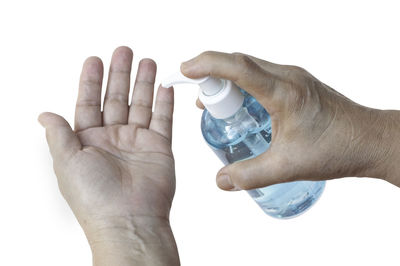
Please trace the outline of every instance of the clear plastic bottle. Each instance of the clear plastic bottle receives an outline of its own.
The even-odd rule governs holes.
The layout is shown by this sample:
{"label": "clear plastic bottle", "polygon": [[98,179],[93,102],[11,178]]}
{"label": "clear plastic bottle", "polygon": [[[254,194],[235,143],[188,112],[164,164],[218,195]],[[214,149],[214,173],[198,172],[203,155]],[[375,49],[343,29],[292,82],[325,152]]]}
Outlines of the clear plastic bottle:
{"label": "clear plastic bottle", "polygon": [[[197,79],[190,79],[177,72],[165,80],[162,85],[167,88],[175,84],[190,83],[200,85],[199,98],[206,108],[202,115],[201,128],[205,140],[224,164],[228,164],[239,161],[253,158],[268,150],[271,140],[271,122],[269,114],[251,95],[240,89],[232,81],[208,77]],[[296,182],[284,183],[256,189],[248,190],[249,194],[263,210],[267,214],[276,218],[286,218],[295,217],[311,207],[315,203],[322,193],[325,185],[325,181],[298,181]]]}
{"label": "clear plastic bottle", "polygon": [[[269,147],[271,140],[271,122],[269,114],[266,111],[256,100],[246,92],[242,91],[245,96],[242,108],[229,118],[221,119],[215,119],[206,109],[203,113],[201,121],[201,128],[203,136],[208,144],[224,164],[229,164],[238,161],[250,159],[255,157],[266,151]],[[278,184],[256,189],[248,190],[248,193],[262,209],[267,214],[276,218],[289,218],[294,217],[302,213],[313,205],[322,193],[325,185],[325,181],[297,181],[288,183]]]}

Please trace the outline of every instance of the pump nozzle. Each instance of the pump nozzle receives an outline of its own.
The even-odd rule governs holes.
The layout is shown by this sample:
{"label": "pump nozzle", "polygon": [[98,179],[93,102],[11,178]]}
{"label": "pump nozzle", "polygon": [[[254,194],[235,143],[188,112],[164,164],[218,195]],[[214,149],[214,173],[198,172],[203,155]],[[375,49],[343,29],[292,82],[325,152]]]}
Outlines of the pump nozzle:
{"label": "pump nozzle", "polygon": [[202,90],[202,91],[205,95],[210,96],[217,94],[223,87],[224,85],[222,80],[208,76],[203,78],[194,79],[188,78],[181,73],[182,72],[177,72],[164,80],[161,85],[166,88],[170,87],[176,84],[183,84],[187,83],[194,84],[198,84]]}
{"label": "pump nozzle", "polygon": [[180,71],[166,78],[162,83],[162,86],[167,88],[177,84],[183,84],[187,83],[192,84],[196,84],[200,86],[199,97],[200,100],[213,117],[220,119],[228,118],[237,112],[243,104],[244,96],[233,82],[208,76],[203,78],[195,79],[191,79],[184,76]]}

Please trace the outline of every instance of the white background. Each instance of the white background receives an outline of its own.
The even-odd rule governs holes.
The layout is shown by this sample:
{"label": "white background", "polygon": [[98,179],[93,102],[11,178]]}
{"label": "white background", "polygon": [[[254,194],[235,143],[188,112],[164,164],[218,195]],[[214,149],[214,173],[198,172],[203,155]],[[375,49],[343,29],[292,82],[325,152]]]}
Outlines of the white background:
{"label": "white background", "polygon": [[[83,233],[66,203],[59,193],[43,130],[35,120],[41,111],[51,111],[62,115],[72,122],[79,75],[84,58],[93,55],[100,56],[108,66],[113,49],[121,45],[130,46],[135,52],[135,66],[140,58],[151,57],[157,61],[159,69],[158,81],[178,69],[180,63],[206,50],[247,53],[277,63],[298,65],[304,67],[321,80],[357,102],[372,107],[384,109],[399,109],[400,10],[395,1],[239,1],[215,0],[181,1],[123,0],[103,1],[35,1],[1,0],[0,5],[0,137],[1,156],[0,193],[0,265],[91,265],[91,253]],[[328,182],[322,198],[309,212],[295,219],[281,221],[266,216],[244,192],[232,193],[220,191],[215,184],[215,175],[221,164],[202,140],[199,126],[201,111],[195,108],[196,88],[189,86],[178,86],[176,90],[176,101],[173,149],[176,157],[177,189],[171,216],[171,220],[183,265],[399,265],[400,217],[400,189],[381,180],[347,178]]]}

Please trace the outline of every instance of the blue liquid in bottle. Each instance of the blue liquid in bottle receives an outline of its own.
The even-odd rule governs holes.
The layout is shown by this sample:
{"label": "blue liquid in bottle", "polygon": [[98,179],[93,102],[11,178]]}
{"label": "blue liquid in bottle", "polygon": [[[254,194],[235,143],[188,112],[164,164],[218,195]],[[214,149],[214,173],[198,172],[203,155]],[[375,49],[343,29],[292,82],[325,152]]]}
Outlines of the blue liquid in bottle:
{"label": "blue liquid in bottle", "polygon": [[[269,114],[266,111],[251,95],[242,90],[245,97],[242,107],[231,117],[224,119],[217,119],[211,116],[207,109],[203,113],[201,123],[202,134],[209,145],[224,164],[229,164],[238,161],[250,159],[255,157],[266,151],[269,147],[271,140],[271,122]],[[301,214],[312,206],[318,199],[322,193],[325,186],[325,181],[298,181],[273,185],[266,187],[249,190],[247,192],[263,210],[267,214],[276,218],[291,218]]]}

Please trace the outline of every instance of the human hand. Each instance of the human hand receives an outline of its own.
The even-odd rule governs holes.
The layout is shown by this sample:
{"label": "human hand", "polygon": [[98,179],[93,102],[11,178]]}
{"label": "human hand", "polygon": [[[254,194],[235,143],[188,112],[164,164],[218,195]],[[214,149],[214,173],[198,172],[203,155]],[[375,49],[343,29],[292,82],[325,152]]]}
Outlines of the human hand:
{"label": "human hand", "polygon": [[[301,180],[322,180],[350,176],[383,178],[396,185],[400,185],[398,178],[400,170],[397,165],[395,158],[399,159],[400,144],[392,141],[399,138],[400,124],[400,116],[398,111],[385,111],[368,108],[355,103],[318,80],[305,70],[296,66],[278,65],[250,56],[238,53],[230,54],[215,52],[206,52],[182,64],[181,72],[189,78],[200,78],[208,75],[231,80],[255,97],[270,114],[272,123],[272,140],[270,148],[263,154],[253,159],[234,163],[221,169],[217,176],[217,183],[220,188],[227,190],[252,189],[277,183]],[[198,107],[205,108],[198,100]]]}
{"label": "human hand", "polygon": [[46,129],[46,134],[60,190],[86,234],[94,255],[94,265],[130,265],[134,262],[141,265],[179,265],[179,260],[175,243],[169,223],[169,214],[175,190],[175,175],[174,160],[171,148],[173,104],[173,88],[158,88],[154,111],[152,113],[153,94],[156,71],[156,63],[148,58],[140,61],[132,98],[132,105],[128,105],[131,67],[133,54],[128,47],[120,47],[115,50],[111,62],[103,113],[101,109],[101,93],[103,74],[102,61],[96,57],[90,57],[84,63],[80,80],[75,116],[75,130],[73,131],[66,120],[60,116],[50,113],[40,114],[39,121]]}

